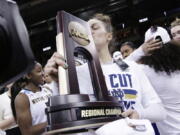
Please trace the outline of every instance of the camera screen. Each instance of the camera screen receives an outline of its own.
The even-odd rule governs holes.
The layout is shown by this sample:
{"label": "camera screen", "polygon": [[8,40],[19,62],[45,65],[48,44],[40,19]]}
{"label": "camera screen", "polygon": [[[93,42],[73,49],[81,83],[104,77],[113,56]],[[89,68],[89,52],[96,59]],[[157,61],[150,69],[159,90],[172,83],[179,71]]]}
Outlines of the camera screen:
{"label": "camera screen", "polygon": [[156,36],[155,39],[156,40],[162,41],[162,40],[161,36]]}

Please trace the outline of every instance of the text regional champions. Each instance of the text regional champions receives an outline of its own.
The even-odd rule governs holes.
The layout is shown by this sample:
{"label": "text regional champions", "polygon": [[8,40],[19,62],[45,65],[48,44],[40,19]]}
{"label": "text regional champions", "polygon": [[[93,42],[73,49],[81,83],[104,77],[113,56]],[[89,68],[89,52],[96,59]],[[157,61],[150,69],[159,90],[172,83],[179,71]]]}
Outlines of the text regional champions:
{"label": "text regional champions", "polygon": [[121,115],[122,112],[121,109],[120,109],[114,108],[116,109],[91,109],[81,110],[81,117],[84,118],[90,117],[103,116],[117,115]]}

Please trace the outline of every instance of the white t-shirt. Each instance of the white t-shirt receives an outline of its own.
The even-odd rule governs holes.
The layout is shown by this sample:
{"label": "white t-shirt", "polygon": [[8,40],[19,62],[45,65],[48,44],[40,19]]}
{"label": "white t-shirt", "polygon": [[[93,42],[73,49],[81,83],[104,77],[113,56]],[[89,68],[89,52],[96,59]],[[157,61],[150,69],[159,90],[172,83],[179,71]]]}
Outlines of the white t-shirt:
{"label": "white t-shirt", "polygon": [[[148,106],[152,103],[161,103],[160,99],[159,98],[152,87],[144,73],[138,66],[139,65],[133,62],[128,62],[126,63],[130,66],[129,67],[126,71],[121,71],[117,64],[113,63],[105,65],[102,65],[102,69],[104,74],[105,79],[109,94],[113,96],[118,98],[120,102],[122,97],[124,105],[125,106],[125,110],[130,109],[135,109],[139,111],[137,112],[141,112],[142,109],[147,107]],[[80,93],[83,94],[93,94],[92,89],[87,91],[86,87],[89,86],[89,82],[91,82],[90,77],[86,76],[84,74],[87,72],[82,72],[81,68],[88,68],[85,65],[83,66],[78,66],[77,68],[77,72],[78,76],[79,76],[84,75],[84,77],[85,78],[78,77],[78,81],[80,82]]]}
{"label": "white t-shirt", "polygon": [[147,107],[148,106],[152,103],[161,103],[161,102],[150,83],[149,82],[149,81],[142,70],[140,69],[136,63],[132,62],[126,62],[129,66],[130,67],[126,70],[122,72],[120,68],[119,68],[117,64],[111,64],[103,65],[102,67],[106,82],[109,94],[115,97],[117,97],[120,102],[122,98],[123,99],[124,107],[125,110],[130,109],[142,110],[142,109]]}
{"label": "white t-shirt", "polygon": [[170,76],[168,75],[164,72],[158,72],[158,73],[152,68],[146,65],[141,65],[147,76],[158,94],[167,112],[167,117],[165,121],[159,122],[156,123],[160,132],[160,134],[165,135],[180,135],[180,89],[180,71],[173,72]]}
{"label": "white t-shirt", "polygon": [[25,89],[21,90],[20,94],[21,93],[22,93],[26,95],[28,97],[30,105],[30,110],[32,118],[32,125],[36,125],[40,123],[46,122],[47,121],[47,117],[45,113],[46,104],[48,101],[48,99],[51,95],[52,97],[52,91],[49,89],[45,87],[41,87],[41,91],[35,92],[35,93],[29,90]]}
{"label": "white t-shirt", "polygon": [[[6,92],[1,95],[0,96],[0,122],[4,120],[6,120],[12,118],[13,118],[13,116],[11,106],[11,100],[9,96],[8,97],[8,92]],[[10,129],[17,126],[15,122],[13,123],[12,123],[10,127],[6,128],[9,129]]]}
{"label": "white t-shirt", "polygon": [[13,117],[11,107],[11,100],[9,96],[8,98],[8,92],[6,92],[1,95],[0,96],[0,115],[1,113],[0,117],[0,121],[3,120],[5,120]]}
{"label": "white t-shirt", "polygon": [[[180,135],[180,97],[179,99],[180,92],[179,87],[180,89],[180,71],[177,71],[170,74],[172,75],[168,75],[164,72],[155,72],[155,70],[147,65],[140,64],[141,69],[143,70],[150,81],[155,90],[162,101],[163,105],[167,112],[167,115],[166,120],[159,122],[156,123],[159,130],[160,134],[165,135]],[[144,56],[144,51],[143,53],[142,47],[141,47],[136,50],[128,57],[127,56],[127,60],[137,61],[138,60],[142,57],[140,56]]]}

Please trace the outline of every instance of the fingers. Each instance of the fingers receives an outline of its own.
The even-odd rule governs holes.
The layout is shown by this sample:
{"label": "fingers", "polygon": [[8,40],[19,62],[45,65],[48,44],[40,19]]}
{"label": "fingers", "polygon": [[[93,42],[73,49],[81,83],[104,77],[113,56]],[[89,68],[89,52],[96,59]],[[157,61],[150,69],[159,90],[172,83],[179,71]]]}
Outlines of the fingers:
{"label": "fingers", "polygon": [[163,43],[162,45],[162,42],[158,42],[160,41],[156,42],[152,42],[151,44],[147,44],[147,48],[160,47],[162,47]]}
{"label": "fingers", "polygon": [[52,57],[56,59],[60,59],[66,62],[65,58],[61,55],[59,53],[55,52]]}
{"label": "fingers", "polygon": [[67,68],[67,65],[65,61],[61,59],[54,59],[54,61],[56,65],[56,66],[60,66],[64,68]]}
{"label": "fingers", "polygon": [[152,42],[152,43],[147,45],[147,51],[150,53],[155,50],[160,49],[163,45],[164,44],[160,41],[156,41]]}
{"label": "fingers", "polygon": [[153,44],[154,43],[161,42],[161,40],[157,39],[153,39],[148,42],[145,43],[148,43]]}
{"label": "fingers", "polygon": [[160,49],[162,47],[162,43],[160,42],[156,42],[158,43],[155,43],[147,47],[149,52],[151,52],[155,50]]}
{"label": "fingers", "polygon": [[55,52],[48,61],[47,64],[46,64],[44,69],[45,73],[46,73],[52,77],[54,79],[52,80],[57,80],[58,78],[58,67],[64,67],[62,68],[67,69],[68,67],[67,63],[66,65],[66,60],[59,54],[56,52]]}
{"label": "fingers", "polygon": [[122,113],[123,118],[124,117],[128,117],[132,119],[139,119],[139,115],[137,111],[130,109]]}
{"label": "fingers", "polygon": [[62,56],[56,52],[55,52],[48,62],[47,65],[51,67],[58,68],[56,67],[60,66],[66,69],[68,68],[68,66],[64,57],[63,59],[63,56]]}
{"label": "fingers", "polygon": [[163,44],[159,39],[153,40],[155,39],[151,39],[149,40],[142,45],[143,50],[145,54],[145,55],[149,55],[150,54],[154,51],[161,48]]}
{"label": "fingers", "polygon": [[129,117],[133,112],[133,110],[129,109],[131,110],[128,110],[122,113],[122,116],[125,117]]}
{"label": "fingers", "polygon": [[150,39],[145,42],[148,43],[154,40],[153,36],[151,39],[150,37]]}
{"label": "fingers", "polygon": [[135,127],[137,126],[131,123],[128,123],[128,127],[129,126],[133,128],[137,128]]}

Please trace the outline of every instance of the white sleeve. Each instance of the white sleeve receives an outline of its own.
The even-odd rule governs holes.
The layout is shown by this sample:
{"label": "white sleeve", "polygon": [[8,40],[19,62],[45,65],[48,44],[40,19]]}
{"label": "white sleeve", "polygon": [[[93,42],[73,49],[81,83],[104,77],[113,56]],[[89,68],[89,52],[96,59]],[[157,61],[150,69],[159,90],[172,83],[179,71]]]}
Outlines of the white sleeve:
{"label": "white sleeve", "polygon": [[141,91],[142,97],[141,102],[143,106],[143,109],[141,110],[136,110],[139,112],[140,116],[140,117],[148,119],[151,121],[156,121],[163,120],[166,116],[166,112],[162,105],[161,101],[159,97],[152,86],[149,80],[142,69],[138,66],[139,68],[136,69],[137,76],[139,79],[141,86]]}
{"label": "white sleeve", "polygon": [[166,119],[167,114],[166,111],[161,103],[152,103],[154,104],[150,104],[147,108],[145,108],[142,110],[141,111],[137,110],[138,113],[140,117],[140,119],[147,119],[151,121],[152,122],[156,122],[161,121],[165,119]]}
{"label": "white sleeve", "polygon": [[145,107],[145,108],[151,104],[152,103],[161,103],[161,101],[155,90],[149,80],[140,66],[144,66],[142,64],[140,65],[136,65],[139,67],[137,68],[136,69],[136,74],[139,79],[140,85],[141,83],[141,86],[142,98],[143,96],[142,101],[143,107]]}
{"label": "white sleeve", "polygon": [[138,61],[142,56],[146,56],[145,55],[143,51],[141,45],[139,48],[132,52],[129,56],[125,58],[125,60],[130,61]]}

